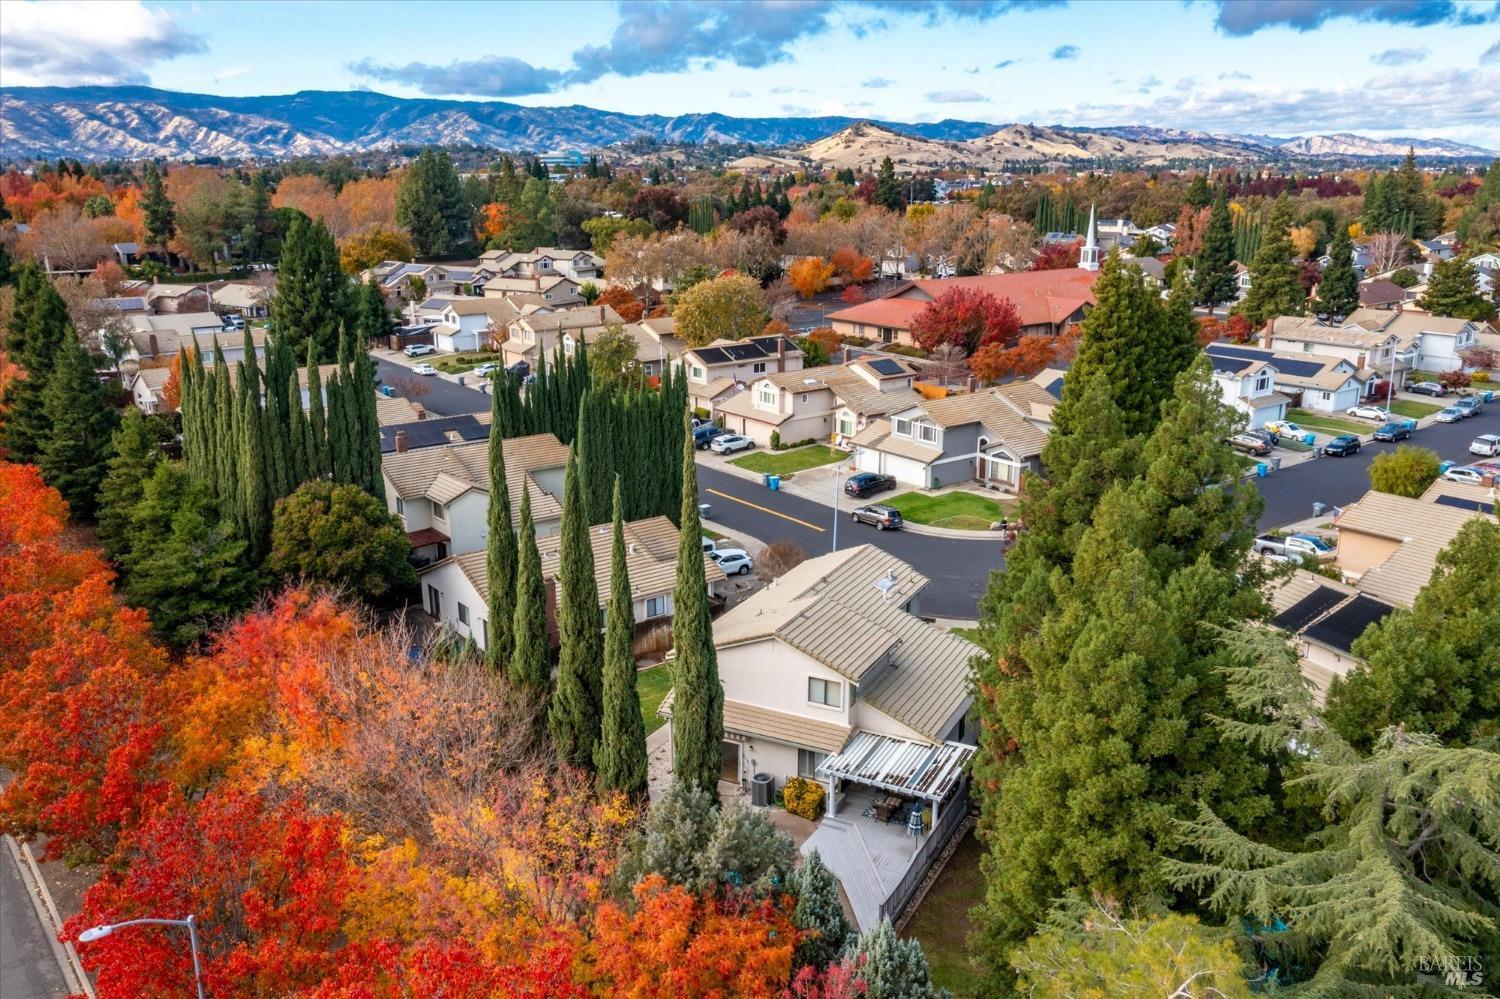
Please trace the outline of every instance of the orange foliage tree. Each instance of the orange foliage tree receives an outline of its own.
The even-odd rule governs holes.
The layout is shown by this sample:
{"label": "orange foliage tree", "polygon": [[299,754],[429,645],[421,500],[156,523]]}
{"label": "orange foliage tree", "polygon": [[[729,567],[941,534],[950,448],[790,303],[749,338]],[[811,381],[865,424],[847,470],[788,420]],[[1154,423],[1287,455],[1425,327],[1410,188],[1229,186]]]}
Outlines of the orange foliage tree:
{"label": "orange foliage tree", "polygon": [[867,282],[873,275],[874,262],[871,257],[861,254],[851,246],[841,246],[833,252],[829,260],[839,275],[847,282]]}
{"label": "orange foliage tree", "polygon": [[991,382],[1010,376],[1029,377],[1038,373],[1056,360],[1057,337],[1033,334],[1020,337],[1013,346],[1008,347],[999,342],[990,343],[980,348],[969,360],[969,366],[973,375],[982,381]]}
{"label": "orange foliage tree", "polygon": [[793,286],[801,297],[807,298],[824,290],[835,272],[835,266],[830,262],[820,257],[804,257],[793,263],[788,269],[788,277]]}
{"label": "orange foliage tree", "polygon": [[623,286],[613,285],[602,291],[595,304],[611,306],[625,323],[639,322],[644,312],[644,304],[636,296]]}

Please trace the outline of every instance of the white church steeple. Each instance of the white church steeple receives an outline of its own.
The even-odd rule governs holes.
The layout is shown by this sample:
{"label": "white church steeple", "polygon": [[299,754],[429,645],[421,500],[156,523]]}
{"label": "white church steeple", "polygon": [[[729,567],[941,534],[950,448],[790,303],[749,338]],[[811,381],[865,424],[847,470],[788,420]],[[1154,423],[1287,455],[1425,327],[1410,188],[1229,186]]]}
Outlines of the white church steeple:
{"label": "white church steeple", "polygon": [[1091,204],[1086,237],[1084,244],[1080,251],[1079,268],[1088,271],[1099,271],[1100,263],[1097,226],[1095,216],[1095,206]]}

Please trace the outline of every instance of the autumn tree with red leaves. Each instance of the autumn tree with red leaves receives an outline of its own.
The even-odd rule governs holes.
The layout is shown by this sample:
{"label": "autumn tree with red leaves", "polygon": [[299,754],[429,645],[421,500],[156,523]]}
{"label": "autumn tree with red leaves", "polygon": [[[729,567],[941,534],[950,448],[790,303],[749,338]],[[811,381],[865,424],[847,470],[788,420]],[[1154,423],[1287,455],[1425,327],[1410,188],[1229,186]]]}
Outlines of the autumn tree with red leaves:
{"label": "autumn tree with red leaves", "polygon": [[602,291],[594,304],[611,306],[625,323],[635,323],[640,321],[644,312],[644,304],[636,296],[623,286],[611,285]]}
{"label": "autumn tree with red leaves", "polygon": [[870,280],[873,274],[874,262],[871,257],[861,254],[851,246],[841,246],[828,258],[838,275],[848,282],[862,282]]}
{"label": "autumn tree with red leaves", "polygon": [[1020,337],[1011,348],[997,342],[981,347],[969,360],[970,372],[982,382],[994,382],[1009,376],[1032,377],[1056,361],[1058,337],[1034,334]]}
{"label": "autumn tree with red leaves", "polygon": [[971,357],[979,348],[993,344],[1009,348],[1020,335],[1021,323],[1018,308],[1008,299],[998,299],[987,292],[961,287],[947,290],[920,311],[912,321],[912,332],[920,348],[930,352],[945,344],[956,346]]}
{"label": "autumn tree with red leaves", "polygon": [[1037,253],[1029,269],[1035,271],[1076,268],[1079,262],[1083,240],[1077,240],[1070,243],[1053,243],[1042,247]]}

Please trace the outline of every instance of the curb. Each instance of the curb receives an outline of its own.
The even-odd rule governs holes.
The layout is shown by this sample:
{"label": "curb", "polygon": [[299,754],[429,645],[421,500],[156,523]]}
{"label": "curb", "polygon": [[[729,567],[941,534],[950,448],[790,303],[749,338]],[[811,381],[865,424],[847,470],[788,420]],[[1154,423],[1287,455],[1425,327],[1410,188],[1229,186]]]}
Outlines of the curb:
{"label": "curb", "polygon": [[92,999],[96,996],[92,983],[83,968],[72,942],[60,941],[62,922],[54,901],[28,844],[19,842],[7,835],[4,840],[28,889],[28,893],[39,920],[45,929],[50,930],[49,939],[55,960],[61,971],[71,995],[82,994]]}

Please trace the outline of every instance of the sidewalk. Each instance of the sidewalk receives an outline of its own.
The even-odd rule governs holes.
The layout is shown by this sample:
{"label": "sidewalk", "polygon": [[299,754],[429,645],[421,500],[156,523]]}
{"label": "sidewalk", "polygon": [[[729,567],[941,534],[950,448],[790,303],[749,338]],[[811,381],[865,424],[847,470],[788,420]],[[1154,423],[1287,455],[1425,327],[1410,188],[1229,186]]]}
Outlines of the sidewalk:
{"label": "sidewalk", "polygon": [[[882,501],[880,495],[859,499],[842,495],[840,491],[843,480],[850,474],[849,462],[842,461],[800,471],[781,478],[779,489],[793,495],[832,508],[836,506],[843,512],[852,511],[855,507]],[[733,464],[733,460],[744,456],[747,452],[726,456],[709,451],[699,451],[697,460],[701,463],[744,479],[764,488],[764,475]],[[902,529],[913,534],[950,538],[996,539],[999,532],[949,529],[913,523],[908,520]],[[934,490],[898,488],[897,493],[907,491],[936,496],[954,492],[970,492],[988,499],[996,499],[999,495],[976,489],[969,489],[961,484]]]}

